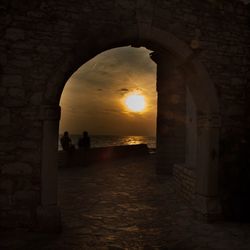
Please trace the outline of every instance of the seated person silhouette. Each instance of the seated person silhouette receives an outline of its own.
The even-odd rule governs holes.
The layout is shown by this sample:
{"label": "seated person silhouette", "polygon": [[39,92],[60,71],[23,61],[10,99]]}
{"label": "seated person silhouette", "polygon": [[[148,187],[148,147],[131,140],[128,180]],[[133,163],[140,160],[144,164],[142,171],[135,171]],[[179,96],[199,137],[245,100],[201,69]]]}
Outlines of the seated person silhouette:
{"label": "seated person silhouette", "polygon": [[65,131],[63,136],[62,136],[60,140],[61,144],[62,147],[64,151],[66,151],[70,152],[74,150],[74,144],[73,146],[70,136],[69,138],[69,133],[66,131]]}
{"label": "seated person silhouette", "polygon": [[90,147],[90,138],[87,131],[84,131],[82,137],[80,137],[78,141],[78,145],[79,149],[81,149],[88,150]]}

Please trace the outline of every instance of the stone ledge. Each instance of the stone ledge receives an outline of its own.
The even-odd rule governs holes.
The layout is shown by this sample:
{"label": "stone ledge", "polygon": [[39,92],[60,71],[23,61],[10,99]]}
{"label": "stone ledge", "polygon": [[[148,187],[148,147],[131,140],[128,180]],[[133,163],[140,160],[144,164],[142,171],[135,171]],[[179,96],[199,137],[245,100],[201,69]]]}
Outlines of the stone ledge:
{"label": "stone ledge", "polygon": [[68,166],[85,166],[94,163],[98,163],[116,159],[131,157],[136,157],[145,156],[149,154],[149,150],[146,144],[139,144],[137,145],[114,146],[107,147],[93,148],[92,148],[86,151],[81,149],[78,149],[72,152],[59,151],[58,153],[59,161],[59,167]]}

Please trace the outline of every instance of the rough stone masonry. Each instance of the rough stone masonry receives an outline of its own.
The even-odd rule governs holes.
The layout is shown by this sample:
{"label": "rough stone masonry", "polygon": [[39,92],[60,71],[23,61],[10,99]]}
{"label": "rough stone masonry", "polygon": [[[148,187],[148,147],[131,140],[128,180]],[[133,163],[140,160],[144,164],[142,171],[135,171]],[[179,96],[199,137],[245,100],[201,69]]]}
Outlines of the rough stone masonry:
{"label": "rough stone masonry", "polygon": [[[144,46],[172,58],[174,54],[179,53],[177,64],[183,78],[196,83],[191,92],[195,100],[218,98],[218,112],[210,114],[219,121],[213,123],[209,117],[205,119],[204,131],[213,131],[213,125],[219,129],[219,150],[210,148],[214,134],[210,132],[208,150],[202,151],[206,157],[218,160],[218,181],[219,185],[218,196],[224,215],[236,216],[242,212],[240,207],[247,202],[248,189],[247,180],[242,180],[245,186],[239,186],[241,179],[250,173],[246,168],[246,149],[249,153],[249,136],[250,114],[249,104],[250,96],[249,80],[250,76],[249,69],[250,35],[249,28],[249,6],[237,0],[206,0],[202,1],[194,0],[108,0],[104,1],[96,0],[89,1],[75,0],[36,0],[32,1],[18,0],[1,0],[0,5],[0,204],[1,227],[26,227],[37,228],[42,218],[55,218],[59,214],[51,207],[55,206],[56,194],[49,196],[42,191],[56,181],[46,168],[56,156],[55,148],[49,148],[57,138],[56,129],[60,118],[59,99],[64,85],[72,73],[85,62],[104,50],[126,45]],[[199,211],[206,213],[210,203],[205,197],[216,184],[209,179],[211,167],[202,172],[203,192],[197,200],[207,205]],[[191,79],[204,79],[197,77],[203,74],[192,60],[197,60],[204,66],[215,91],[213,95],[203,93],[206,83],[201,80],[196,82]],[[204,112],[197,102],[197,116]],[[191,70],[196,77],[188,77]],[[195,168],[199,170],[199,163]]]}

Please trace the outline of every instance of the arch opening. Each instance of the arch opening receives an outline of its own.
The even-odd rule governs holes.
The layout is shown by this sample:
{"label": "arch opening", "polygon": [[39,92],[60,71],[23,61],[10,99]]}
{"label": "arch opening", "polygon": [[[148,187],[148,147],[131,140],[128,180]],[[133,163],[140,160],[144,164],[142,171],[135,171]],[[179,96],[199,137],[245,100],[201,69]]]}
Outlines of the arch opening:
{"label": "arch opening", "polygon": [[[91,148],[98,148],[115,146],[138,145],[138,150],[140,150],[139,144],[146,144],[151,153],[155,152],[156,116],[157,99],[156,84],[156,65],[150,58],[150,51],[145,48],[121,47],[103,52],[80,67],[71,77],[67,82],[62,94],[60,102],[61,110],[62,111],[59,132],[60,139],[65,131],[70,131],[72,142],[77,152],[79,147],[78,141],[84,131],[88,131],[91,136]],[[59,139],[59,149],[62,150],[61,145]],[[86,154],[84,158],[89,158]]]}
{"label": "arch opening", "polygon": [[[61,97],[60,106],[66,110],[62,110],[60,134],[70,126],[73,133],[80,133],[86,123],[86,130],[92,129],[92,134],[100,134],[131,135],[135,134],[140,135],[155,135],[155,128],[154,119],[155,121],[156,97],[155,78],[156,72],[155,63],[151,61],[149,56],[150,52],[144,48],[139,49],[128,47],[122,47],[105,51],[83,65],[75,72],[67,82]],[[142,110],[130,110],[126,104],[126,98],[134,93],[137,93],[144,97],[146,103]],[[115,121],[111,122],[112,117],[116,119],[121,118],[120,124],[127,124],[129,128],[135,129],[127,132],[128,128],[116,126]],[[79,112],[78,116],[70,117],[70,111]],[[150,122],[146,127],[143,123],[143,118]],[[113,127],[102,128],[106,123]]]}
{"label": "arch opening", "polygon": [[[193,101],[192,108],[192,118],[196,123],[192,126],[195,136],[191,139],[197,142],[192,153],[192,160],[195,167],[195,181],[193,198],[194,210],[208,218],[220,213],[220,207],[218,201],[218,172],[219,110],[216,92],[207,72],[204,67],[195,57],[195,53],[185,44],[169,33],[158,30],[153,30],[156,35],[149,38],[141,39],[139,44],[156,52],[152,59],[157,63],[157,84],[158,98],[157,127],[158,169],[159,174],[167,173],[172,175],[174,166],[177,158],[182,161],[177,164],[185,162],[187,156],[185,156],[185,148],[186,132],[181,139],[175,137],[179,132],[183,133],[186,128],[186,104],[180,101],[185,95],[185,103],[187,93]],[[44,102],[53,107],[58,107],[60,97],[66,81],[78,67],[98,53],[108,48],[110,49],[118,45],[128,45],[128,41],[137,41],[136,43],[129,43],[138,45],[138,40],[125,38],[123,43],[118,39],[107,38],[99,48],[97,44],[93,52],[93,45],[91,45],[92,50],[88,51],[89,44],[80,49],[77,53],[73,53],[68,56],[49,83],[47,91],[44,97]],[[168,145],[175,143],[179,140],[182,146],[179,150],[178,154],[174,159],[170,157],[166,159],[166,153],[170,153]],[[44,205],[46,206],[46,200],[50,200],[50,204],[57,204],[56,188],[53,188],[53,197],[48,199],[46,190],[42,190],[42,197],[45,197]],[[48,167],[43,164],[42,168],[47,169],[46,174],[42,174],[42,178],[43,186],[51,186],[47,179],[48,172]],[[59,120],[57,120],[57,125],[53,127],[54,131],[53,134],[58,134],[58,124]],[[49,165],[55,170],[55,161],[52,160]],[[54,153],[57,144],[58,138],[54,142]],[[47,131],[49,128],[44,127],[45,134]],[[47,158],[45,151],[43,158]],[[178,107],[180,104],[182,108]]]}

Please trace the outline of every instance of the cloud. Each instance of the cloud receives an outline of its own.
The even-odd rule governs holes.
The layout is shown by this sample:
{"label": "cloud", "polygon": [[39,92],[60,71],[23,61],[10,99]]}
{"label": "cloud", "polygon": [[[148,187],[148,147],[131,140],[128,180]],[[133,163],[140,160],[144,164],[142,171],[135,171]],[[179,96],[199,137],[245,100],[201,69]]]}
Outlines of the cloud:
{"label": "cloud", "polygon": [[103,112],[106,113],[121,113],[121,110],[112,108],[106,108],[108,109],[104,109]]}
{"label": "cloud", "polygon": [[92,59],[76,71],[72,77],[79,82],[84,82],[88,87],[93,85],[98,86],[107,86],[121,84],[125,82],[129,82],[134,76],[139,76],[146,75],[155,74],[156,67],[155,63],[151,60],[149,55],[150,51],[144,48],[137,49],[129,47],[122,47],[115,49],[109,50],[102,53]]}
{"label": "cloud", "polygon": [[[100,54],[86,63],[75,72],[69,80],[66,85],[61,99],[62,115],[61,123],[63,127],[67,127],[71,131],[77,131],[79,127],[96,128],[95,133],[108,133],[112,134],[115,131],[120,134],[126,134],[126,130],[131,126],[131,131],[135,129],[134,135],[139,131],[143,121],[142,118],[147,115],[151,117],[144,119],[148,121],[146,127],[152,129],[155,125],[155,119],[152,119],[154,109],[156,113],[156,93],[155,89],[156,75],[156,64],[150,59],[149,55],[150,51],[145,48],[139,48],[123,47],[121,48],[113,49]],[[124,96],[130,91],[135,91],[139,91],[147,97],[149,114],[139,115],[133,115],[130,121],[131,114],[124,109],[122,102]],[[121,124],[117,128],[117,124]]]}
{"label": "cloud", "polygon": [[130,90],[126,88],[122,88],[117,91],[124,92],[128,92]]}

